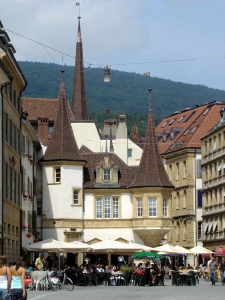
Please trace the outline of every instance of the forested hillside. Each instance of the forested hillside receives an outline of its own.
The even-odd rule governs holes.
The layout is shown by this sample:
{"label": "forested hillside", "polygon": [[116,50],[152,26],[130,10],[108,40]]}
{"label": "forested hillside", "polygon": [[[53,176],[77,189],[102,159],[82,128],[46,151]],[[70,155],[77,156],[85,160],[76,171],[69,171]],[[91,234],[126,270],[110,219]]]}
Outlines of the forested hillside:
{"label": "forested hillside", "polygon": [[[150,85],[153,89],[152,94],[154,118],[157,123],[164,117],[169,115],[175,111],[213,101],[225,101],[225,91],[210,88],[200,85],[194,85],[162,79],[154,77],[149,78],[139,74],[119,71],[115,70],[111,70],[112,79],[110,83],[104,83],[103,80],[104,69],[98,68],[86,68],[85,72],[86,90],[90,119],[96,119],[100,124],[106,118],[112,118],[124,113],[127,117],[129,128],[133,125],[135,121],[134,113],[137,112],[138,125],[141,129],[142,133],[145,128],[148,110],[148,89]],[[61,74],[61,66],[51,63],[27,62],[20,61],[19,64],[28,82],[28,86],[23,93],[23,97],[34,97],[55,98],[58,96]],[[69,102],[71,102],[72,88],[73,84],[74,66],[64,66],[65,85]],[[110,110],[110,114],[105,114],[106,110]]]}

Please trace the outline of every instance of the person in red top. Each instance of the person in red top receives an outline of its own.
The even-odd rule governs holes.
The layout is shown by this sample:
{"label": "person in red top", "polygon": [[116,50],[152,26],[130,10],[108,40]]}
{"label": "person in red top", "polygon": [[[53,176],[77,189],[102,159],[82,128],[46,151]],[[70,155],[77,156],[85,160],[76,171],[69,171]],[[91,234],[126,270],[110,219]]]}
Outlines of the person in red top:
{"label": "person in red top", "polygon": [[144,274],[143,273],[141,269],[141,267],[140,265],[136,271],[136,274],[140,275]]}

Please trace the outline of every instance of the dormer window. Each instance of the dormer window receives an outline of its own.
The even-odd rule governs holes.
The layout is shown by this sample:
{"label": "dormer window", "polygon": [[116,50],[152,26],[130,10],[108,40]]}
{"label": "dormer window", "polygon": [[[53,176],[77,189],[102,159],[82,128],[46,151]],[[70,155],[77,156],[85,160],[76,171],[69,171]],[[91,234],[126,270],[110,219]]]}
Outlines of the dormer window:
{"label": "dormer window", "polygon": [[162,126],[161,128],[162,128],[169,122],[166,121]]}
{"label": "dormer window", "polygon": [[99,165],[96,166],[96,182],[95,186],[97,187],[104,186],[102,187],[111,186],[119,186],[119,178],[118,174],[119,170],[118,166],[112,161],[110,161],[108,156],[104,156],[104,161],[100,162]]}
{"label": "dormer window", "polygon": [[110,170],[103,170],[103,180],[106,181],[110,181],[111,177],[110,179]]}

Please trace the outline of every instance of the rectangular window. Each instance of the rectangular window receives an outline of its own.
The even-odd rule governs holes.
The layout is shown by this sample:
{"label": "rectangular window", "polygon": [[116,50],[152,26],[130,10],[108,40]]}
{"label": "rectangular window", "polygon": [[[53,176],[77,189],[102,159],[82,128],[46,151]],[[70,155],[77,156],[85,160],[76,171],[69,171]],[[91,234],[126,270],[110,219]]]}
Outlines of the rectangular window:
{"label": "rectangular window", "polygon": [[102,198],[97,198],[96,201],[96,218],[102,218]]}
{"label": "rectangular window", "polygon": [[79,191],[78,190],[74,190],[73,193],[73,203],[74,205],[78,205],[79,203]]}
{"label": "rectangular window", "polygon": [[198,207],[202,207],[202,191],[200,190],[196,191],[198,192]]}
{"label": "rectangular window", "polygon": [[142,217],[143,213],[143,205],[142,198],[137,198],[137,215],[138,217]]}
{"label": "rectangular window", "polygon": [[163,217],[167,217],[167,199],[163,198]]}
{"label": "rectangular window", "polygon": [[198,239],[201,239],[202,237],[202,222],[198,222]]}
{"label": "rectangular window", "polygon": [[5,139],[8,143],[8,137],[9,139],[8,134],[9,134],[8,130],[8,126],[9,120],[7,112],[5,115]]}
{"label": "rectangular window", "polygon": [[119,199],[117,197],[113,197],[113,218],[119,218]]}
{"label": "rectangular window", "polygon": [[172,165],[169,165],[169,173],[170,179],[172,182]]}
{"label": "rectangular window", "polygon": [[37,215],[40,215],[38,216],[42,215],[42,202],[43,201],[39,200],[37,202]]}
{"label": "rectangular window", "polygon": [[106,218],[110,218],[110,196],[104,196],[104,217]]}
{"label": "rectangular window", "polygon": [[148,198],[149,204],[149,214],[150,218],[152,216],[157,216],[157,198]]}
{"label": "rectangular window", "polygon": [[56,183],[60,183],[61,181],[61,169],[60,168],[56,168],[55,171],[55,181]]}
{"label": "rectangular window", "polygon": [[12,146],[13,140],[13,123],[11,119],[9,121],[9,142],[10,146]]}
{"label": "rectangular window", "polygon": [[110,181],[110,170],[103,170],[103,180],[106,181]]}
{"label": "rectangular window", "polygon": [[176,180],[179,180],[179,163],[176,163]]}
{"label": "rectangular window", "polygon": [[200,178],[202,177],[202,173],[201,160],[197,160],[197,177]]}
{"label": "rectangular window", "polygon": [[132,149],[128,149],[127,152],[128,157],[132,157]]}
{"label": "rectangular window", "polygon": [[48,127],[48,132],[50,135],[53,131],[54,126],[54,122],[49,122]]}
{"label": "rectangular window", "polygon": [[186,176],[186,161],[183,161],[183,165],[184,171],[183,169],[184,172],[183,177],[185,180]]}

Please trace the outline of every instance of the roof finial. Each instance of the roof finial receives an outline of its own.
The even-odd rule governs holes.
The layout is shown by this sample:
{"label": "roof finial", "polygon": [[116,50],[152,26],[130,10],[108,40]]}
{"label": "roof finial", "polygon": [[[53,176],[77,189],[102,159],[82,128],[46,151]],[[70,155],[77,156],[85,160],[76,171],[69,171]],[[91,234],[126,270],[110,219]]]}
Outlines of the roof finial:
{"label": "roof finial", "polygon": [[61,79],[61,86],[64,86],[64,71],[62,67],[61,74],[62,72]]}

